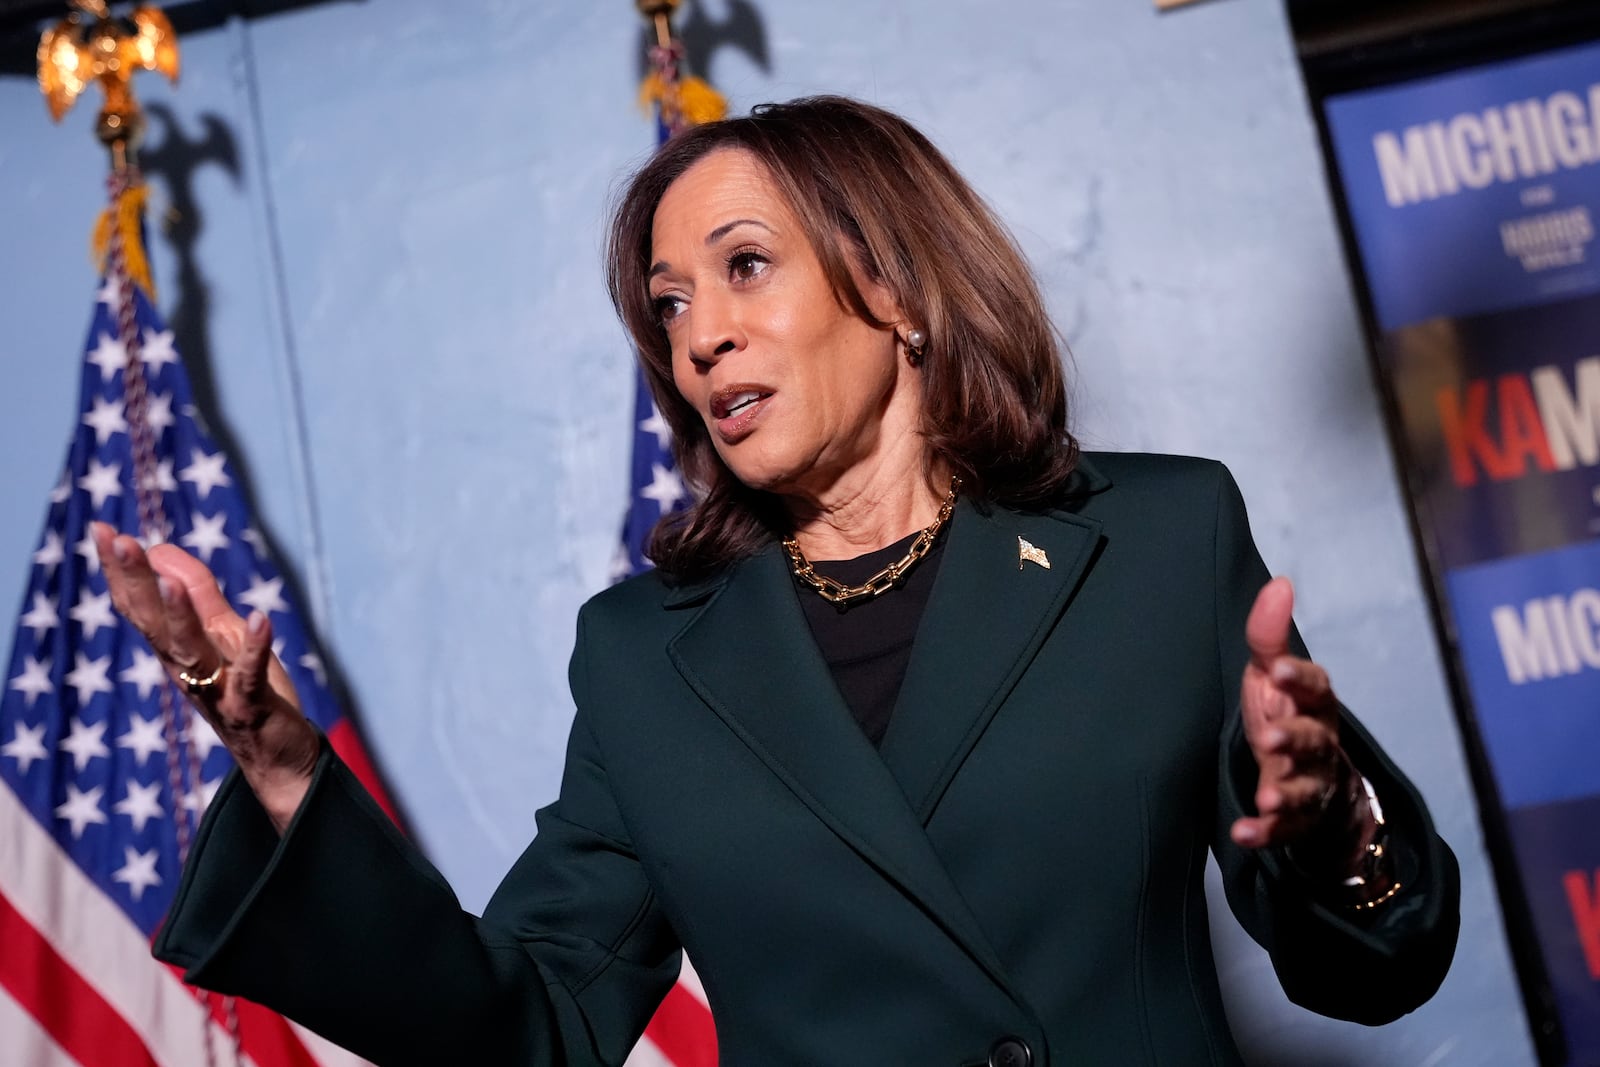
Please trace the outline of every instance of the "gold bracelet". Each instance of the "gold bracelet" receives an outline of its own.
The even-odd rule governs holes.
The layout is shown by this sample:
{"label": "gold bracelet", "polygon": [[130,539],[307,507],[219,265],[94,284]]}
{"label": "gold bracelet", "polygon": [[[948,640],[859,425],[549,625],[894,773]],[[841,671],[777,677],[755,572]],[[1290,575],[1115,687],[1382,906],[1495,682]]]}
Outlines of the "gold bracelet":
{"label": "gold bracelet", "polygon": [[[1362,857],[1361,872],[1344,879],[1342,884],[1347,895],[1346,905],[1356,910],[1370,910],[1392,899],[1402,889],[1402,884],[1393,877],[1393,858],[1389,855],[1387,827],[1382,808],[1370,780],[1361,775],[1360,780],[1374,820],[1375,828],[1374,839],[1367,844]],[[1363,899],[1366,892],[1375,888],[1379,889],[1379,894],[1369,899]]]}

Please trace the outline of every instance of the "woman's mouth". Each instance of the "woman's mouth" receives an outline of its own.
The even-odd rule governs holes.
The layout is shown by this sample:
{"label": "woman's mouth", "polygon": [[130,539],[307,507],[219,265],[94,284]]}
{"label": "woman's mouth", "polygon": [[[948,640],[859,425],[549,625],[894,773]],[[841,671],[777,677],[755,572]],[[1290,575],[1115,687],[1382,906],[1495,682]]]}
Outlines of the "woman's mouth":
{"label": "woman's mouth", "polygon": [[717,432],[728,442],[745,435],[762,411],[773,394],[772,390],[756,385],[741,384],[718,390],[711,398],[710,408]]}

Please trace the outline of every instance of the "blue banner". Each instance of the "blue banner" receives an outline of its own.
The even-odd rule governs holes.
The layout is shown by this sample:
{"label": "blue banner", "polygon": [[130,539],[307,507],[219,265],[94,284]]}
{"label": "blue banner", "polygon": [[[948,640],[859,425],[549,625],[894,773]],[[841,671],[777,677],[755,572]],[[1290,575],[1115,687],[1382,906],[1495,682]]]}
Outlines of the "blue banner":
{"label": "blue banner", "polygon": [[1600,43],[1327,99],[1324,113],[1378,329],[1378,361],[1398,408],[1408,489],[1506,826],[1515,861],[1573,1064],[1600,1064],[1600,726],[1600,249],[1593,244],[1600,207]]}
{"label": "blue banner", "polygon": [[1494,66],[1330,99],[1326,108],[1335,154],[1380,325],[1385,329],[1437,317],[1484,312],[1600,292],[1600,265],[1595,262],[1594,219],[1600,212],[1600,45],[1588,45]]}
{"label": "blue banner", "polygon": [[1509,809],[1600,794],[1600,542],[1590,541],[1554,551],[1510,558],[1454,570],[1447,577],[1460,652],[1475,703],[1479,728],[1491,756],[1502,803]]}

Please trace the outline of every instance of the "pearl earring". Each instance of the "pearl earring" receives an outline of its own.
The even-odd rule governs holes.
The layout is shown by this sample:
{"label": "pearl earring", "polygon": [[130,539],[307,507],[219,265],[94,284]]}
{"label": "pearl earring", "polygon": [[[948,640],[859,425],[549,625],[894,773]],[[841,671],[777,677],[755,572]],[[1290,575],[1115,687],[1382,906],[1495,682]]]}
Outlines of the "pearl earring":
{"label": "pearl earring", "polygon": [[912,329],[906,334],[905,341],[909,361],[914,367],[921,364],[928,338],[926,333],[920,329]]}

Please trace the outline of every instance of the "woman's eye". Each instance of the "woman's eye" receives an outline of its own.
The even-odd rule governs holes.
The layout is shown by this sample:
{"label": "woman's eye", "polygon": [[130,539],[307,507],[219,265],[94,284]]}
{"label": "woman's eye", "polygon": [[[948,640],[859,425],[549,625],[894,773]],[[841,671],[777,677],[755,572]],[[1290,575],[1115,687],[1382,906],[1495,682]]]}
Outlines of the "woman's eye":
{"label": "woman's eye", "polygon": [[657,320],[663,324],[668,323],[681,314],[684,302],[678,296],[664,295],[654,299],[653,304]]}
{"label": "woman's eye", "polygon": [[729,273],[735,280],[744,281],[755,277],[762,273],[768,265],[768,261],[760,254],[752,251],[740,251],[730,256],[728,262]]}

